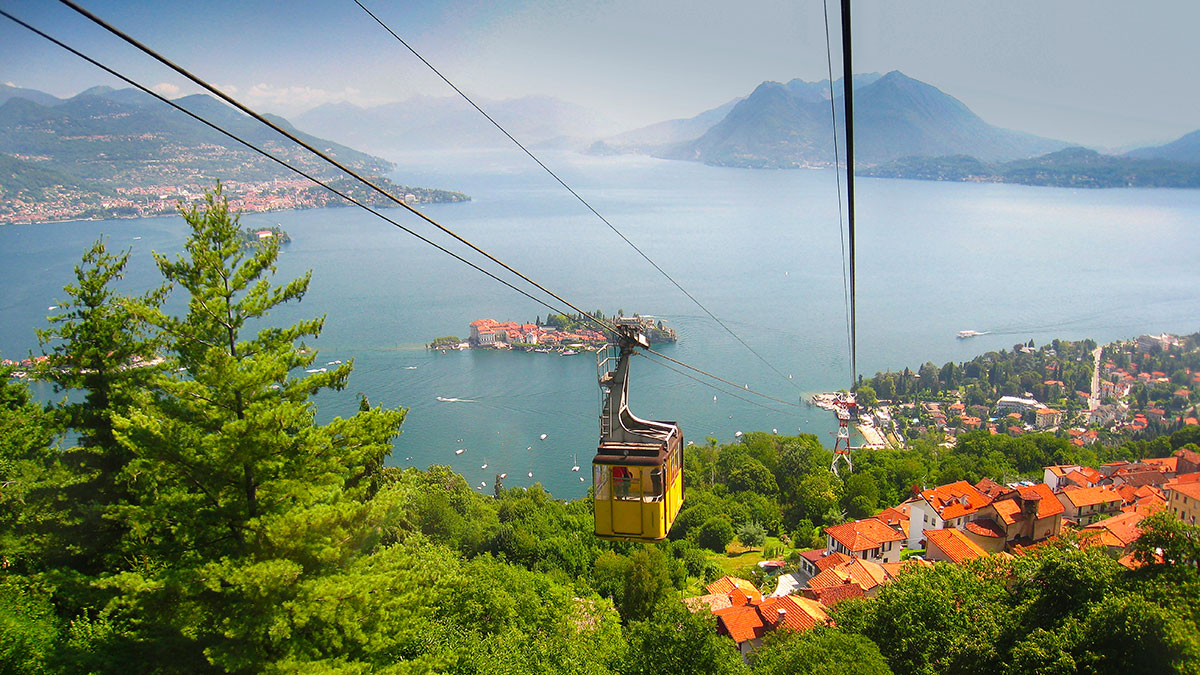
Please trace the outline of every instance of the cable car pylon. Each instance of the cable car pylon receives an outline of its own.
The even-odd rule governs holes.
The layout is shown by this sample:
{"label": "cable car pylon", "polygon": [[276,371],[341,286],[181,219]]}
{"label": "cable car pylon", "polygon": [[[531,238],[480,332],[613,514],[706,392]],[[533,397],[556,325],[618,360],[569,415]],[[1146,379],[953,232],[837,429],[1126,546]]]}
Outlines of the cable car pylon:
{"label": "cable car pylon", "polygon": [[850,436],[849,425],[850,421],[858,419],[858,406],[853,394],[849,394],[844,397],[840,397],[833,401],[839,423],[839,427],[835,443],[833,458],[831,462],[830,470],[836,475],[841,476],[839,465],[844,464],[846,473],[853,473],[852,447],[850,443]]}

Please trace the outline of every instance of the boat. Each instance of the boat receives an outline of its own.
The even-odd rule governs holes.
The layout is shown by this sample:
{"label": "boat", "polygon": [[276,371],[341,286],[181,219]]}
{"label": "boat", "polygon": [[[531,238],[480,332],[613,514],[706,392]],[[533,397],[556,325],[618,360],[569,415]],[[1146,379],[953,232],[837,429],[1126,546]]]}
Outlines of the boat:
{"label": "boat", "polygon": [[488,468],[488,464],[485,462],[486,463],[482,464],[481,469],[486,469]]}
{"label": "boat", "polygon": [[579,469],[581,468],[578,464],[577,459],[577,455],[573,455],[573,465],[571,469],[572,472],[576,472],[581,470]]}
{"label": "boat", "polygon": [[561,351],[561,356],[566,356],[575,355],[579,353],[577,350],[571,349],[569,349],[562,352]]}
{"label": "boat", "polygon": [[532,478],[533,476],[532,472],[531,471],[527,474],[529,478]]}
{"label": "boat", "polygon": [[971,338],[977,336],[985,334],[979,331],[971,330],[964,330],[960,331],[956,334],[956,338],[961,339]]}
{"label": "boat", "polygon": [[465,451],[465,449],[459,449],[455,451],[456,456],[457,455],[460,455],[464,453]]}
{"label": "boat", "polygon": [[548,434],[544,433],[540,435],[540,440],[546,440]]}
{"label": "boat", "polygon": [[507,478],[507,473],[505,472],[506,473],[501,473],[499,476],[500,479],[504,479]]}

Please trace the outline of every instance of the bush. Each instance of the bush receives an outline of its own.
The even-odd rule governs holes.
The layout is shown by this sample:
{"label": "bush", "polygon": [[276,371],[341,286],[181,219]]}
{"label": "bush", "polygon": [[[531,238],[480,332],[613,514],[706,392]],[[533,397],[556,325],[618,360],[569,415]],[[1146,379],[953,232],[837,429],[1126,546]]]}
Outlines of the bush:
{"label": "bush", "polygon": [[758,548],[762,548],[765,543],[766,537],[766,532],[764,527],[760,524],[756,522],[750,522],[741,526],[737,531],[737,537],[740,543],[744,546],[751,549]]}
{"label": "bush", "polygon": [[708,519],[702,524],[697,537],[697,544],[716,553],[724,553],[726,548],[734,537],[734,531],[731,522],[726,516],[720,515]]}

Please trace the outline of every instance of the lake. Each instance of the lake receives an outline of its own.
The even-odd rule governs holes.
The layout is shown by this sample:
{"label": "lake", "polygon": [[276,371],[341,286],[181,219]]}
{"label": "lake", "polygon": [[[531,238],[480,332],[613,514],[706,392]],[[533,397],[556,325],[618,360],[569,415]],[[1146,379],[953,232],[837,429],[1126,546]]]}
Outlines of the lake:
{"label": "lake", "polygon": [[[398,156],[397,183],[465,191],[472,202],[421,207],[423,211],[585,310],[652,314],[678,330],[680,341],[661,352],[779,399],[797,402],[814,392],[846,388],[850,382],[845,297],[834,173],[820,170],[766,171],[730,169],[636,157],[593,157],[545,152],[542,158],[607,218],[784,376],[760,361],[522,154],[488,151]],[[1020,342],[1091,337],[1103,342],[1150,333],[1200,330],[1200,190],[1077,190],[1004,185],[858,179],[858,366],[861,373],[963,359]],[[275,313],[278,322],[325,314],[318,363],[355,359],[349,388],[317,399],[321,419],[354,413],[360,391],[374,404],[407,407],[409,412],[390,465],[448,464],[477,486],[506,471],[508,487],[540,482],[560,498],[582,497],[598,435],[599,398],[594,354],[568,356],[482,351],[440,353],[422,347],[437,335],[466,336],[474,318],[531,321],[549,311],[362,210],[340,208],[245,215],[245,226],[281,225],[293,237],[278,263],[281,281],[313,269],[313,281],[303,302]],[[181,217],[0,227],[0,357],[21,358],[38,349],[33,331],[59,300],[85,247],[101,236],[134,253],[123,290],[135,293],[159,282],[150,251],[177,255],[186,235]],[[631,409],[641,417],[679,421],[688,441],[732,441],[737,431],[809,432],[832,444],[836,421],[826,412],[714,389],[642,358],[633,363]],[[388,211],[395,219],[473,260],[475,256],[401,209]],[[989,332],[967,341],[954,338],[964,329]]]}

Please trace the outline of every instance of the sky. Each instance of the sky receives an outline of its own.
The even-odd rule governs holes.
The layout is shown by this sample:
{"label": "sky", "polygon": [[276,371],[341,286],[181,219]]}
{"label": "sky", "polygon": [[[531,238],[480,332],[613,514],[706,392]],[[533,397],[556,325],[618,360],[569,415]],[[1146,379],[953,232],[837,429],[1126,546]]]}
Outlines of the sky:
{"label": "sky", "polygon": [[[828,77],[823,5],[815,0],[678,1],[634,0],[448,0],[362,1],[471,97],[496,100],[531,95],[553,96],[592,109],[611,132],[693,115],[748,93],[763,80],[820,80]],[[854,72],[900,71],[955,96],[991,124],[1108,150],[1168,141],[1200,128],[1200,87],[1195,87],[1200,41],[1193,36],[1200,23],[1200,3],[1184,0],[1133,3],[1123,0],[855,0],[853,12]],[[325,102],[347,101],[364,106],[454,93],[351,0],[79,0],[82,5],[255,108],[290,116]],[[53,0],[4,0],[0,7],[171,97],[197,91],[180,78]],[[4,18],[0,18],[0,82],[67,97],[96,84],[124,85]],[[841,70],[837,1],[829,1],[835,78]]]}

